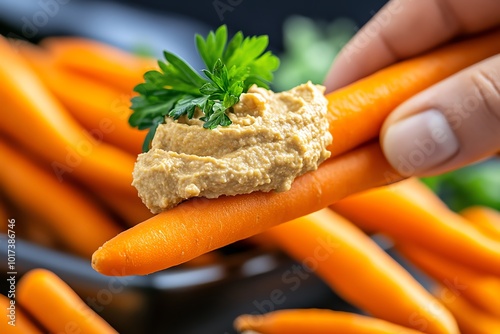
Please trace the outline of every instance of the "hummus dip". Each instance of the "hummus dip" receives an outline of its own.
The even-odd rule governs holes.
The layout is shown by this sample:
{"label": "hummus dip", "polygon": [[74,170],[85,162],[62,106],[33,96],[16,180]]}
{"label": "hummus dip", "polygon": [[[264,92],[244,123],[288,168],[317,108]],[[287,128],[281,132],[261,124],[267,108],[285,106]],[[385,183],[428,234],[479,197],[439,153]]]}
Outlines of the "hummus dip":
{"label": "hummus dip", "polygon": [[228,115],[233,123],[226,127],[218,127],[212,130],[203,128],[203,122],[198,119],[202,114],[190,119],[182,116],[178,121],[166,116],[164,124],[159,125],[149,151],[139,155],[133,173],[133,183],[145,205],[154,213],[171,208],[186,199],[193,197],[215,198],[224,195],[232,195],[248,193],[255,191],[287,191],[295,178],[309,171],[315,170],[331,153],[325,149],[332,141],[327,118],[327,101],[324,95],[324,87],[309,82],[284,92],[276,93],[269,90],[253,86],[245,93],[240,96],[240,100]]}

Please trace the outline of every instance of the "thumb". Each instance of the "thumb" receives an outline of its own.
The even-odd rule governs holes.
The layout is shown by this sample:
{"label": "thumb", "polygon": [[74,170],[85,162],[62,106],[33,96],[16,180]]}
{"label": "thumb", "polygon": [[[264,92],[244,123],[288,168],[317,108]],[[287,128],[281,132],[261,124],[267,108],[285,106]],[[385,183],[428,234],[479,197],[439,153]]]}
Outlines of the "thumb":
{"label": "thumb", "polygon": [[403,175],[433,175],[449,171],[494,154],[500,150],[500,54],[474,65],[450,77],[407,100],[392,112],[383,125],[381,135],[381,144],[388,161]]}

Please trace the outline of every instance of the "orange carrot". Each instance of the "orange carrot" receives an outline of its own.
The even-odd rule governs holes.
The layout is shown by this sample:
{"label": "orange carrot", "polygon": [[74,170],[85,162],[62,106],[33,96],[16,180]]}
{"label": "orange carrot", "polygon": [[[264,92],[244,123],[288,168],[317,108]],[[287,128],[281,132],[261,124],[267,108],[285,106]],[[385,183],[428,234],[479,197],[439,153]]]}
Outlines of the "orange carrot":
{"label": "orange carrot", "polygon": [[420,330],[427,333],[458,333],[453,317],[411,275],[365,234],[344,218],[327,208],[265,231],[279,246],[294,259],[310,268],[344,299],[375,317],[403,326]]}
{"label": "orange carrot", "polygon": [[414,264],[442,285],[461,294],[466,299],[471,303],[483,311],[500,318],[500,299],[494,296],[500,296],[500,278],[493,276],[483,275],[467,268],[438,257],[431,253],[423,249],[406,244],[397,245],[397,249],[408,259]]}
{"label": "orange carrot", "polygon": [[27,43],[17,43],[16,47],[19,52],[32,67],[40,78],[67,109],[87,130],[92,132],[104,141],[121,148],[135,155],[140,154],[145,132],[131,127],[128,123],[128,118],[131,112],[129,108],[131,94],[126,94],[112,87],[77,73],[54,66],[54,62],[50,55],[40,47]]}
{"label": "orange carrot", "polygon": [[100,317],[89,307],[78,296],[66,283],[53,273],[44,269],[34,269],[24,275],[18,283],[17,292],[17,301],[51,333],[77,333],[98,334],[117,333],[109,324]]}
{"label": "orange carrot", "polygon": [[0,154],[6,163],[0,164],[0,187],[7,196],[20,207],[41,217],[42,221],[49,222],[68,248],[83,256],[90,256],[95,249],[105,241],[119,233],[121,229],[93,203],[81,193],[73,188],[69,183],[61,183],[52,175],[36,166],[21,154],[17,152],[5,142],[0,140]]}
{"label": "orange carrot", "polygon": [[3,315],[0,321],[0,332],[7,334],[41,334],[42,332],[32,321],[19,306],[15,299],[10,299],[0,293],[0,308],[3,311]]}
{"label": "orange carrot", "polygon": [[[346,169],[342,177],[334,177],[328,174],[325,178],[316,176],[321,172],[307,174],[292,190],[284,194],[254,194],[229,198],[221,198],[212,201],[198,200],[189,201],[170,212],[163,213],[152,218],[115,238],[95,253],[93,259],[96,270],[109,274],[113,271],[128,273],[148,273],[181,263],[213,249],[260,232],[266,228],[320,209],[322,205],[333,202],[348,194],[380,184],[372,181],[379,177],[381,156],[374,160],[373,180],[366,182],[367,176],[359,172],[364,166],[352,166],[353,170]],[[401,96],[406,97],[416,93],[415,88],[416,83],[408,79],[410,71],[415,78],[418,72],[422,74],[421,78],[429,85],[475,62],[499,52],[500,46],[497,42],[500,32],[496,32],[476,39],[455,44],[418,58],[391,67],[328,96],[330,113],[330,130],[334,136],[334,143],[331,149],[334,156],[377,136],[383,119],[402,101]],[[395,182],[401,177],[388,166],[384,166],[385,182]],[[341,181],[344,185],[336,193],[331,186]],[[341,112],[334,108],[342,105],[349,105]],[[395,103],[387,103],[392,99],[391,92],[399,92],[394,96]],[[164,250],[165,256],[158,257],[158,249]],[[320,171],[334,171],[336,167],[331,169],[320,167]],[[349,181],[343,179],[347,175],[353,175],[353,179]],[[426,77],[435,77],[435,81],[430,82]],[[210,203],[210,212],[207,208],[203,203]],[[311,191],[316,187],[324,192]],[[265,204],[257,203],[257,200],[267,201]],[[348,192],[344,192],[348,186],[352,186]],[[349,108],[354,108],[352,113],[347,112]],[[324,191],[328,187],[332,192]],[[165,233],[157,233],[159,229]],[[429,64],[439,64],[434,67]],[[443,66],[446,70],[440,70]]]}
{"label": "orange carrot", "polygon": [[54,57],[57,65],[88,76],[115,87],[123,92],[132,92],[133,87],[142,82],[142,77],[144,72],[157,67],[156,61],[150,58],[142,58],[101,42],[85,38],[71,37],[52,37],[42,40],[41,45],[50,51]]}
{"label": "orange carrot", "polygon": [[84,183],[97,188],[110,188],[120,192],[131,194],[137,194],[131,185],[134,157],[95,139],[75,121],[43,85],[19,54],[11,46],[5,38],[0,36],[0,53],[2,57],[0,64],[0,99],[2,103],[2,120],[0,124],[0,132],[12,137],[18,142],[45,159],[62,181],[70,174]]}
{"label": "orange carrot", "polygon": [[402,243],[409,242],[413,243],[451,261],[494,275],[500,275],[500,242],[486,236],[470,225],[464,218],[448,209],[434,193],[418,180],[412,179],[391,186],[375,189],[349,197],[332,205],[333,209],[363,229],[380,231],[389,235]]}
{"label": "orange carrot", "polygon": [[500,241],[500,212],[488,207],[478,206],[472,206],[461,211],[460,214],[474,225],[477,229],[481,231],[487,235]]}
{"label": "orange carrot", "polygon": [[437,290],[435,294],[438,298],[453,314],[458,324],[461,334],[487,334],[500,333],[500,320],[476,308],[470,304],[459,294],[447,288],[444,287]]}
{"label": "orange carrot", "polygon": [[356,314],[325,309],[291,309],[275,311],[262,315],[243,315],[238,317],[234,322],[234,326],[239,332],[248,331],[254,331],[261,334],[302,334],[306,333],[313,334],[329,334],[333,333],[352,334],[416,334],[422,332],[407,328],[374,318]]}
{"label": "orange carrot", "polygon": [[153,215],[146,206],[142,203],[141,199],[137,196],[132,197],[130,196],[124,196],[121,194],[115,194],[110,191],[104,190],[96,194],[96,196],[119,216],[127,226],[134,226],[143,221],[148,219],[152,217]]}
{"label": "orange carrot", "polygon": [[333,155],[344,152],[373,138],[378,136],[382,124],[387,116],[400,104],[417,93],[466,67],[496,54],[500,52],[500,30],[472,39],[448,45],[419,57],[401,62],[385,69],[379,71],[368,77],[327,95],[329,102],[330,131],[334,139],[330,149]]}
{"label": "orange carrot", "polygon": [[103,245],[93,256],[93,265],[96,270],[106,275],[122,275],[147,274],[185,262],[207,252],[258,233],[270,227],[318,210],[352,193],[386,183],[385,174],[393,171],[383,156],[378,144],[371,144],[325,162],[315,171],[297,178],[288,192],[256,192],[244,195],[221,197],[214,199],[197,198],[187,201],[172,209],[161,213],[123,232]]}

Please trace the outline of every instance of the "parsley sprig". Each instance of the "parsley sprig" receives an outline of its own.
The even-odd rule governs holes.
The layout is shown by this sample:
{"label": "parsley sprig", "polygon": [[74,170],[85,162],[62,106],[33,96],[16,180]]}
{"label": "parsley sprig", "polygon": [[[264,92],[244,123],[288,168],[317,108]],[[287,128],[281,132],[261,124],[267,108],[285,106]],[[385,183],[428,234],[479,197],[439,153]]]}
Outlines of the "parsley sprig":
{"label": "parsley sprig", "polygon": [[196,71],[182,59],[172,53],[164,51],[165,61],[158,60],[159,70],[148,71],[144,75],[144,82],[137,85],[133,90],[140,94],[133,98],[131,108],[133,112],[129,119],[129,124],[142,130],[149,129],[143,147],[143,151],[147,151],[158,125],[164,122],[166,116],[177,119],[184,115],[192,119],[197,108],[204,114],[201,118],[204,128],[213,129],[219,126],[230,126],[231,121],[227,114],[230,110],[239,100],[241,93],[246,92],[251,85],[255,84],[261,87],[268,88],[268,84],[273,78],[273,72],[279,67],[279,59],[269,51],[265,52],[268,45],[268,36],[262,36],[244,37],[240,31],[228,42],[227,28],[224,24],[215,31],[211,31],[205,39],[200,34],[195,36],[196,47],[207,69],[202,70],[203,76]]}

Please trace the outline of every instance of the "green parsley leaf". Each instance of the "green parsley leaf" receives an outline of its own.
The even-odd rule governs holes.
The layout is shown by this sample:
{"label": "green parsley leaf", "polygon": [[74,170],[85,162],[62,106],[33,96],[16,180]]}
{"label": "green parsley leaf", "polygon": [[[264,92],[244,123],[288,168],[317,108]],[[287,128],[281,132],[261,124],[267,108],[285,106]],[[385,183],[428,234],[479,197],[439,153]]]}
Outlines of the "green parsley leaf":
{"label": "green parsley leaf", "polygon": [[158,60],[159,70],[148,71],[144,75],[144,82],[137,85],[134,89],[139,95],[133,98],[131,108],[133,112],[129,118],[129,124],[142,130],[149,129],[143,147],[144,152],[148,150],[153,137],[158,125],[164,123],[165,117],[171,117],[176,120],[183,116],[190,119],[194,117],[197,109],[203,113],[202,120],[205,129],[213,129],[219,126],[229,126],[231,122],[228,114],[239,100],[241,94],[248,91],[249,87],[255,84],[261,87],[268,88],[273,78],[273,73],[279,66],[279,59],[270,52],[265,51],[268,45],[268,36],[262,36],[244,37],[242,32],[237,32],[229,42],[227,28],[224,24],[214,32],[210,31],[205,39],[200,35],[195,35],[195,45],[207,69],[201,69],[202,75],[179,57],[169,52],[164,52],[165,61]]}

